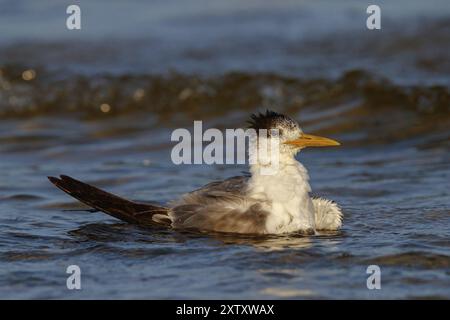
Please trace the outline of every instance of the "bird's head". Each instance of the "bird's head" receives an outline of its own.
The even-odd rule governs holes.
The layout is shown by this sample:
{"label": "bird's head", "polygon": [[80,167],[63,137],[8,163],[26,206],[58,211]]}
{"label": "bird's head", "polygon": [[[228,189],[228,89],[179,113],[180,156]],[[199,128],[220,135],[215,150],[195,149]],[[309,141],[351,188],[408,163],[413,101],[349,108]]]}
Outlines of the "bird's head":
{"label": "bird's head", "polygon": [[288,116],[272,111],[268,110],[265,113],[253,114],[248,122],[250,123],[249,128],[255,129],[258,136],[262,133],[261,129],[265,129],[267,133],[266,137],[272,138],[273,132],[278,134],[280,151],[281,153],[294,155],[302,149],[308,147],[314,147],[337,146],[341,144],[334,140],[328,138],[307,134],[303,132],[298,123]]}

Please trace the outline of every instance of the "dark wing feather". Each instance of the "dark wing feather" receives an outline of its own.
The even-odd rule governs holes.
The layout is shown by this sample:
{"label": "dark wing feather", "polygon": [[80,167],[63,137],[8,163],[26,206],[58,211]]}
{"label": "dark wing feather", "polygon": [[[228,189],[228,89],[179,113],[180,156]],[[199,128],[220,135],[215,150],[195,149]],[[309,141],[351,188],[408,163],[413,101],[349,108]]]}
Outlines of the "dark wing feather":
{"label": "dark wing feather", "polygon": [[[134,224],[143,225],[153,225],[157,224],[152,218],[154,214],[163,215],[167,215],[168,209],[164,207],[134,202],[127,200],[87,184],[67,176],[63,175],[59,179],[54,177],[48,177],[49,180],[60,189],[82,202],[91,207],[106,213],[121,220]],[[160,223],[166,224],[170,220],[158,219]]]}

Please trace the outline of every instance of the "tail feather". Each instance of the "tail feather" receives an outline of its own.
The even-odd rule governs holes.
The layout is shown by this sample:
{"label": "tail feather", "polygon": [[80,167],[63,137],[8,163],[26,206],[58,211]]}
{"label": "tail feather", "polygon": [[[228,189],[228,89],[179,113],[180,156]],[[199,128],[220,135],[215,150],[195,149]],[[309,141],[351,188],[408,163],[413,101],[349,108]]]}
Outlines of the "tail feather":
{"label": "tail feather", "polygon": [[154,205],[139,203],[127,200],[67,176],[61,174],[60,178],[52,177],[47,177],[51,182],[60,189],[75,198],[89,206],[119,219],[133,224],[144,225],[154,225],[164,223],[167,224],[167,220],[165,221],[158,218],[158,223],[153,220],[153,215],[167,215],[168,209],[164,207]]}

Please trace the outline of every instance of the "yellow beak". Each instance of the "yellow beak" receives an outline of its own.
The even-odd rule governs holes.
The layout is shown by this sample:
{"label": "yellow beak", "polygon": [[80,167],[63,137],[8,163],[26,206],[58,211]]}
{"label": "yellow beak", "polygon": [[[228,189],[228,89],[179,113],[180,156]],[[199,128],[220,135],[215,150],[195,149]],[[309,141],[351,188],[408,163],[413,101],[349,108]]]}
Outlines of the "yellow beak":
{"label": "yellow beak", "polygon": [[313,147],[334,146],[338,146],[341,144],[340,143],[334,140],[328,138],[317,136],[306,134],[301,134],[303,135],[299,138],[294,140],[283,142],[286,144],[293,145],[295,146],[304,148],[305,147]]}

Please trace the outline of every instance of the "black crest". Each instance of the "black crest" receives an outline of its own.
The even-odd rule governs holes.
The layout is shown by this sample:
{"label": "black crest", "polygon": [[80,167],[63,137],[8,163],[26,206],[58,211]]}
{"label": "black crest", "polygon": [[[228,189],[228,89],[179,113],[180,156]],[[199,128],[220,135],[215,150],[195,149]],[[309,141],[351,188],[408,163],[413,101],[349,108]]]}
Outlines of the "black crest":
{"label": "black crest", "polygon": [[248,121],[249,125],[249,128],[255,129],[257,131],[261,129],[265,129],[267,130],[279,128],[282,124],[288,124],[293,121],[289,118],[282,114],[269,110],[264,113],[252,114],[250,118],[252,118]]}

